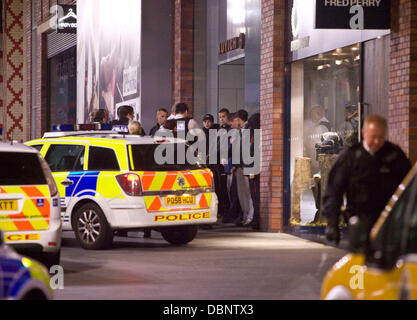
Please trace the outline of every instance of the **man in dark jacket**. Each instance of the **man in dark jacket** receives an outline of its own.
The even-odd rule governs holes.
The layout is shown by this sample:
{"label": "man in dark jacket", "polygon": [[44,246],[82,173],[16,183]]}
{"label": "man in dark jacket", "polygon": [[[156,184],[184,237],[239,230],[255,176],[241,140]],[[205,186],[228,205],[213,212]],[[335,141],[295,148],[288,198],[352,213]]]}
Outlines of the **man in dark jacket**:
{"label": "man in dark jacket", "polygon": [[322,214],[327,218],[328,224],[326,231],[327,239],[338,243],[340,239],[338,224],[344,195],[346,195],[347,201],[345,214],[347,218],[357,215],[366,226],[369,232],[390,198],[407,173],[411,168],[411,164],[402,150],[397,146],[385,140],[387,129],[386,119],[378,115],[371,115],[365,121],[362,132],[363,138],[363,143],[357,144],[342,151],[336,160],[329,174],[327,186],[323,200]]}
{"label": "man in dark jacket", "polygon": [[154,136],[157,131],[158,131],[167,119],[168,115],[168,111],[166,109],[162,108],[161,108],[157,111],[156,120],[157,118],[157,122],[155,126],[151,128],[149,136]]}
{"label": "man in dark jacket", "polygon": [[228,122],[229,122],[229,117],[230,113],[228,109],[226,108],[222,108],[219,112],[218,114],[219,118],[220,129],[224,129],[227,131],[228,131],[232,128],[231,127]]}
{"label": "man in dark jacket", "polygon": [[233,128],[239,128],[238,135],[239,135],[234,143],[238,142],[239,149],[240,155],[240,163],[235,165],[236,167],[236,178],[238,195],[240,206],[243,212],[242,223],[245,226],[249,226],[254,218],[254,209],[250,189],[249,176],[245,175],[244,170],[245,166],[243,156],[243,148],[250,148],[250,146],[243,146],[243,130],[250,130],[248,122],[248,112],[242,109],[236,112],[233,117]]}
{"label": "man in dark jacket", "polygon": [[110,122],[110,125],[119,125],[128,126],[129,122],[133,120],[134,120],[134,108],[128,105],[124,105],[124,106],[119,107],[117,111],[119,119],[118,120],[114,120]]}

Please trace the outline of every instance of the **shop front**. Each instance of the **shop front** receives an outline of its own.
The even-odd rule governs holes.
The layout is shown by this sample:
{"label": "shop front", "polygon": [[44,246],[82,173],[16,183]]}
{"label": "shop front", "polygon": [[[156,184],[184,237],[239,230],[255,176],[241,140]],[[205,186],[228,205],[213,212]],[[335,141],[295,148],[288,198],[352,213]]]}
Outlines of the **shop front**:
{"label": "shop front", "polygon": [[226,108],[231,112],[235,112],[241,109],[247,110],[250,115],[259,112],[260,78],[260,30],[261,0],[195,0],[194,5],[194,105],[194,118],[200,120],[204,114],[210,113],[217,119],[218,110]]}
{"label": "shop front", "polygon": [[290,88],[286,97],[287,104],[286,131],[287,152],[285,159],[287,178],[285,182],[286,197],[285,202],[284,223],[297,232],[316,233],[323,233],[326,222],[320,210],[328,174],[337,155],[343,148],[358,143],[361,138],[361,126],[367,114],[378,113],[388,117],[389,65],[390,42],[388,30],[336,30],[315,28],[314,1],[310,1],[312,8],[308,9],[305,1],[295,0],[288,7],[287,39],[286,72],[287,84]]}
{"label": "shop front", "polygon": [[76,123],[76,106],[77,92],[76,87],[77,79],[76,58],[77,60],[76,40],[76,36],[62,35],[55,33],[51,33],[47,39],[48,43],[47,82],[47,89],[48,93],[47,97],[46,122],[46,130],[52,130],[53,125],[73,123]]}

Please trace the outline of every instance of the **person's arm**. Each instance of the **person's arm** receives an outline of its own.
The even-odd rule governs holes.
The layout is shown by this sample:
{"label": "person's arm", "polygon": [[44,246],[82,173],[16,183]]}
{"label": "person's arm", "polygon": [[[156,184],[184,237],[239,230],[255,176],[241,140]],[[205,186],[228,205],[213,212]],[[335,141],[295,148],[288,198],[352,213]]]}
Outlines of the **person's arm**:
{"label": "person's arm", "polygon": [[188,123],[188,128],[191,133],[196,136],[197,136],[200,141],[205,140],[205,134],[203,130],[202,130],[198,124],[194,119],[190,119],[190,120]]}
{"label": "person's arm", "polygon": [[399,157],[398,161],[395,162],[398,168],[399,173],[399,177],[401,181],[403,180],[412,167],[412,165],[410,161],[400,147],[398,147]]}
{"label": "person's arm", "polygon": [[339,236],[338,225],[341,212],[341,207],[343,203],[343,197],[348,187],[349,175],[353,173],[349,169],[350,166],[348,149],[344,149],[340,154],[334,163],[328,176],[327,186],[324,193],[322,209],[322,214],[326,217],[328,224],[327,236],[329,240],[334,240],[337,244],[339,241]]}

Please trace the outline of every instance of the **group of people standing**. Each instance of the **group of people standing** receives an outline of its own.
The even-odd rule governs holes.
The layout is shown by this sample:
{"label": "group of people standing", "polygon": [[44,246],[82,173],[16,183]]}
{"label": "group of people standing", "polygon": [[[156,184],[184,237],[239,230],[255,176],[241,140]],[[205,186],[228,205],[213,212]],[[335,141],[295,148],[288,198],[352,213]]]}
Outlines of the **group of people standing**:
{"label": "group of people standing", "polygon": [[[219,111],[219,124],[215,123],[214,115],[206,114],[202,119],[202,126],[199,125],[196,120],[190,116],[190,111],[186,103],[178,103],[172,108],[171,115],[167,110],[162,108],[158,110],[156,116],[157,122],[150,132],[150,136],[154,136],[159,130],[171,130],[175,136],[179,135],[179,131],[183,131],[183,137],[187,137],[189,131],[198,139],[205,139],[206,143],[206,163],[213,173],[216,193],[219,201],[219,217],[223,223],[233,223],[239,226],[250,226],[255,229],[259,229],[259,175],[244,175],[244,169],[245,165],[240,156],[240,163],[236,165],[236,161],[232,161],[232,150],[233,140],[241,138],[242,134],[242,130],[251,130],[251,149],[253,154],[253,131],[260,128],[260,117],[259,113],[254,115],[249,119],[248,114],[245,110],[240,110],[235,113],[230,113],[228,109],[224,108]],[[228,159],[221,159],[220,144],[223,139],[227,139],[228,153]],[[210,130],[217,130],[216,141],[210,141]],[[211,148],[216,147],[212,144],[217,144],[217,151],[215,156],[210,152]],[[239,137],[229,134],[232,129],[236,129],[233,133]],[[216,157],[215,162],[209,159],[214,156]],[[242,142],[239,148],[243,148]]]}
{"label": "group of people standing", "polygon": [[[249,226],[255,229],[259,229],[259,186],[260,182],[259,175],[245,175],[245,164],[242,158],[242,148],[250,148],[252,156],[254,152],[254,131],[260,128],[260,116],[258,112],[249,118],[248,111],[240,110],[232,114],[228,109],[224,108],[219,111],[219,124],[215,123],[213,115],[207,114],[202,118],[202,127],[191,117],[189,108],[186,103],[178,103],[171,109],[171,114],[164,108],[158,109],[156,115],[156,123],[151,129],[149,135],[154,136],[159,132],[168,130],[174,133],[174,136],[178,136],[180,131],[184,131],[182,137],[186,137],[190,131],[197,139],[206,141],[206,163],[213,173],[215,189],[219,202],[219,216],[222,223],[232,223],[239,226]],[[110,122],[110,126],[128,126],[130,134],[144,136],[145,132],[140,123],[134,120],[134,109],[130,106],[123,106],[118,109],[118,119]],[[90,114],[90,122],[108,123],[108,116],[103,108]],[[239,138],[240,157],[239,164],[233,159],[233,142]],[[242,131],[247,129],[250,133],[250,146],[242,146]],[[221,157],[221,142],[226,138],[227,152],[227,159]],[[216,160],[211,162],[209,157],[213,157],[213,152],[210,152],[211,148],[216,147],[212,144],[217,144]],[[216,130],[216,141],[210,141],[210,130]]]}
{"label": "group of people standing", "polygon": [[[203,132],[206,143],[206,156],[208,167],[212,170],[214,177],[215,190],[219,201],[219,216],[223,223],[233,223],[239,226],[250,226],[255,229],[259,229],[259,175],[245,175],[244,172],[245,165],[241,155],[238,163],[232,159],[233,155],[232,149],[234,140],[240,139],[239,148],[249,147],[253,153],[255,148],[253,146],[254,143],[253,134],[255,130],[260,128],[260,114],[254,114],[250,119],[246,110],[240,110],[235,113],[230,113],[228,109],[224,108],[219,111],[219,124],[215,123],[213,114],[206,114],[202,120],[202,131],[196,121],[189,117],[189,111],[188,106],[184,103],[179,103],[173,108],[173,112],[163,124],[160,109],[157,114],[158,123],[154,128],[156,129],[160,123],[163,128],[170,130],[177,134],[179,130],[185,130],[185,137],[189,131],[193,131],[195,136],[200,138]],[[243,146],[242,141],[242,130],[250,130],[251,146]],[[226,139],[228,148],[227,159],[221,159],[221,141]],[[213,144],[217,144],[217,151],[214,156],[210,149],[216,146]],[[179,128],[178,123],[184,121],[184,128]],[[216,130],[216,135],[209,134],[211,130]],[[210,138],[216,136],[216,141]],[[209,157],[215,157],[214,161]],[[242,155],[242,149],[239,154]],[[167,111],[165,116],[168,116]]]}
{"label": "group of people standing", "polygon": [[[135,116],[133,107],[127,105],[119,107],[118,112],[118,119],[110,122],[109,124],[111,127],[118,126],[127,126],[130,134],[145,136],[146,134],[140,122],[135,120]],[[90,113],[90,122],[97,123],[108,123],[108,119],[109,119],[107,111],[104,109],[99,109]]]}

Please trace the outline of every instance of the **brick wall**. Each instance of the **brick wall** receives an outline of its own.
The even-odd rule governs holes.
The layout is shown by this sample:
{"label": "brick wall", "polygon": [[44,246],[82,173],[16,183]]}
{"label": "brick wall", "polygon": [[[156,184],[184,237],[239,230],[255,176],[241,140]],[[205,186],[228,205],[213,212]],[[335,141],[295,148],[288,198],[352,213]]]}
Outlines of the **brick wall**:
{"label": "brick wall", "polygon": [[[27,115],[26,125],[28,129],[26,135],[29,140],[31,137],[32,114],[36,114],[34,121],[38,124],[36,133],[36,137],[40,137],[46,129],[47,101],[47,45],[46,34],[36,34],[37,50],[36,54],[37,60],[36,74],[35,105],[32,104],[32,66],[34,66],[32,59],[33,50],[32,45],[32,0],[24,0],[24,9],[25,17],[24,21],[25,61],[25,92]],[[53,6],[58,3],[63,4],[71,4],[75,2],[71,0],[45,0],[37,2],[36,21],[38,27],[43,23],[47,22],[52,16],[50,12],[50,5]]]}
{"label": "brick wall", "polygon": [[32,67],[31,56],[32,52],[31,39],[31,0],[23,0],[24,24],[23,34],[24,40],[24,87],[26,120],[26,127],[27,127],[25,140],[29,140],[31,137],[31,108],[32,104],[31,93],[31,73]]}
{"label": "brick wall", "polygon": [[194,0],[175,0],[174,9],[174,20],[173,33],[174,37],[173,42],[174,47],[173,52],[173,95],[173,105],[179,102],[186,102],[192,111],[193,103],[193,98],[194,56]]}
{"label": "brick wall", "polygon": [[413,0],[391,0],[391,58],[389,82],[390,89],[389,96],[389,139],[394,142],[399,144],[409,156],[413,163],[417,160],[417,1]]}
{"label": "brick wall", "polygon": [[272,232],[282,232],[283,228],[283,180],[284,120],[283,114],[284,108],[284,23],[285,5],[284,0],[262,0],[261,37],[261,82],[260,105],[262,136],[262,164],[261,183],[260,187],[261,197],[260,209],[261,213],[261,230]]}
{"label": "brick wall", "polygon": [[23,0],[5,0],[3,4],[5,20],[3,39],[3,45],[4,49],[3,54],[3,101],[4,105],[3,112],[3,139],[9,140],[15,140],[23,142],[26,138],[26,113],[24,99],[24,49],[23,26]]}

